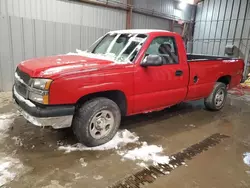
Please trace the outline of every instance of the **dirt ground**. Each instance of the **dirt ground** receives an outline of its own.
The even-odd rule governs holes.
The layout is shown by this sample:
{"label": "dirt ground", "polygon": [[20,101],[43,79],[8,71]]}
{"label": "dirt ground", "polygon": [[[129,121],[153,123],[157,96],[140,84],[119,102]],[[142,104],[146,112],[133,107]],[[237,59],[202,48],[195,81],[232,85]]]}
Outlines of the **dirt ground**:
{"label": "dirt ground", "polygon": [[148,145],[153,145],[160,146],[164,149],[162,155],[169,156],[179,152],[195,144],[216,133],[220,133],[230,137],[225,139],[189,160],[185,161],[185,164],[175,168],[170,173],[157,178],[151,183],[141,187],[158,188],[172,187],[189,188],[220,188],[225,187],[229,188],[246,187],[250,187],[250,166],[244,163],[244,153],[250,152],[250,98],[245,97],[229,96],[225,108],[219,112],[212,112],[204,110],[203,101],[199,101],[188,103],[184,103],[177,107],[167,109],[163,111],[123,118],[122,123],[121,130],[127,129],[131,133],[136,134],[139,138],[138,142],[128,144],[115,149],[100,151],[95,151],[79,150],[68,152],[64,150],[59,150],[60,146],[72,145],[77,143],[70,129],[58,130],[36,127],[26,121],[18,113],[12,101],[10,93],[2,93],[0,96],[0,187],[13,188],[27,188],[31,187],[40,188],[60,188],[64,187],[69,188],[102,188],[110,186],[130,175],[138,172],[143,169],[142,165],[137,164],[143,161],[124,159],[117,151],[123,152],[140,146],[142,142],[147,142]]}

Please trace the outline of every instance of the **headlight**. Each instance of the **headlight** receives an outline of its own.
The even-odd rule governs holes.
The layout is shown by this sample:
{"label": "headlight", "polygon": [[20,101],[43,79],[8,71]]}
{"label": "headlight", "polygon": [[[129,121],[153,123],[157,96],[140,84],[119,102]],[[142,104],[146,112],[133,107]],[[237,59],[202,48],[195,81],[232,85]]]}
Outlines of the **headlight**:
{"label": "headlight", "polygon": [[33,79],[33,85],[32,83],[33,88],[39,89],[42,90],[49,90],[49,88],[51,84],[52,80],[48,79]]}
{"label": "headlight", "polygon": [[35,102],[42,104],[49,104],[49,91],[48,91],[52,82],[52,80],[48,79],[33,79],[32,81],[31,90],[29,92],[29,99]]}

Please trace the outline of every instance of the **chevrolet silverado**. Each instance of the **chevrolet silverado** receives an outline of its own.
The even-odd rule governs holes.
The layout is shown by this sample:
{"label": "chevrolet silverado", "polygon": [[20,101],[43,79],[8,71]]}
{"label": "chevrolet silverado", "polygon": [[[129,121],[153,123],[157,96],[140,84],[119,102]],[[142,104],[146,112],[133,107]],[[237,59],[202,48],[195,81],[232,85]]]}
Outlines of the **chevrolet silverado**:
{"label": "chevrolet silverado", "polygon": [[242,78],[244,64],[243,60],[234,58],[187,54],[184,45],[182,38],[179,34],[161,30],[121,30],[109,32],[98,40],[86,51],[77,50],[77,53],[70,53],[63,55],[32,59],[21,62],[18,66],[15,73],[15,82],[13,88],[13,96],[23,116],[34,125],[41,126],[50,126],[57,128],[72,127],[74,134],[80,142],[88,146],[97,146],[105,143],[112,139],[118,130],[122,116],[126,116],[160,110],[177,104],[184,101],[204,99],[205,107],[209,110],[217,111],[223,108],[227,95],[227,90],[239,84]]}

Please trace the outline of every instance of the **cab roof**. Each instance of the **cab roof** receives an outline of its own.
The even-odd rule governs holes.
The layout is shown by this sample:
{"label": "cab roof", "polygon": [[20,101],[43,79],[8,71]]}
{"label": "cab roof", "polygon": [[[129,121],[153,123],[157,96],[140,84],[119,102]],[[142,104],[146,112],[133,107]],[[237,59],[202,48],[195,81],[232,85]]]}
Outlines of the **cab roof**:
{"label": "cab roof", "polygon": [[158,32],[163,32],[170,33],[170,31],[164,30],[148,29],[129,29],[127,30],[121,30],[111,31],[108,33],[121,33],[136,34],[146,34]]}

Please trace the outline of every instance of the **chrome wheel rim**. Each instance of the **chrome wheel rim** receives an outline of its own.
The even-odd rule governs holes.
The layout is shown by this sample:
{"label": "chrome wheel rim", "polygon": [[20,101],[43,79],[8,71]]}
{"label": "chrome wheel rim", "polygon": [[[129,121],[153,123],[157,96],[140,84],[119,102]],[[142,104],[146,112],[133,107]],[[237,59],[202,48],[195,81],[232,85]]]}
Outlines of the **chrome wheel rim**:
{"label": "chrome wheel rim", "polygon": [[215,103],[216,107],[219,107],[224,103],[225,93],[222,89],[219,89],[216,94],[215,97]]}
{"label": "chrome wheel rim", "polygon": [[114,126],[114,117],[112,112],[107,110],[102,110],[95,114],[91,121],[90,125],[89,126],[90,133],[92,137],[96,139],[100,139],[104,137],[110,133]]}

